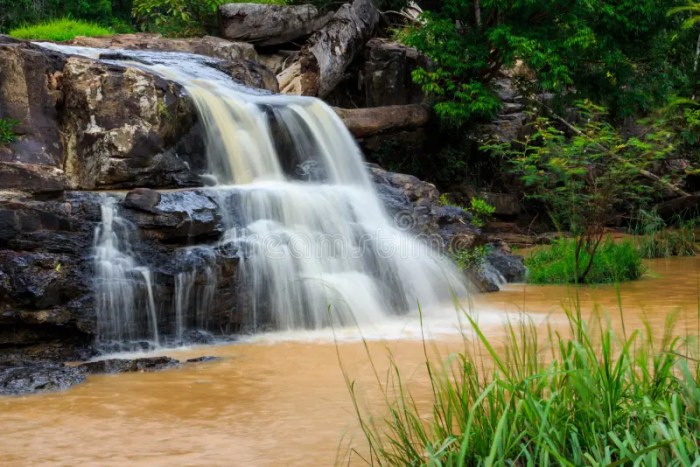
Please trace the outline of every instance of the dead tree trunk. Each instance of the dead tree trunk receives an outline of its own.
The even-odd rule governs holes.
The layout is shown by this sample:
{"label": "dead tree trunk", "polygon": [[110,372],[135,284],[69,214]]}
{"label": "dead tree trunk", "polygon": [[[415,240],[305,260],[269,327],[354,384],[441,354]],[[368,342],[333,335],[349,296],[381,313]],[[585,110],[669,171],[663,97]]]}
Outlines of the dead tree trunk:
{"label": "dead tree trunk", "polygon": [[370,108],[350,109],[334,108],[334,110],[341,118],[345,124],[354,136],[359,138],[387,132],[418,128],[426,125],[430,119],[430,112],[427,107],[420,105],[398,105]]}
{"label": "dead tree trunk", "polygon": [[245,41],[264,46],[282,44],[311,34],[326,24],[332,15],[321,15],[314,6],[308,5],[285,6],[281,5],[242,3],[223,4],[219,9],[219,18],[222,37],[236,41]]}
{"label": "dead tree trunk", "polygon": [[341,81],[347,68],[364,44],[370,37],[381,15],[371,0],[354,0],[352,4],[345,4],[337,11],[326,25],[311,36],[301,51],[297,60],[288,68],[277,75],[282,93],[318,96],[324,97]]}

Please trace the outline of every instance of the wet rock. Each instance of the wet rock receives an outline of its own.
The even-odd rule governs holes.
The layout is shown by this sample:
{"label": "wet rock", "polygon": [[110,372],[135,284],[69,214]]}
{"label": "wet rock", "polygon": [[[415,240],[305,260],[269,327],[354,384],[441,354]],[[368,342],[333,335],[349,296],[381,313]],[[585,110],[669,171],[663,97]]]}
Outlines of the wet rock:
{"label": "wet rock", "polygon": [[187,329],[183,334],[182,339],[183,343],[199,345],[209,345],[215,343],[216,339],[212,334],[205,331],[194,329]]}
{"label": "wet rock", "polygon": [[124,200],[123,204],[127,207],[138,209],[148,212],[157,212],[156,207],[161,201],[161,194],[154,190],[147,188],[137,188],[128,192]]}
{"label": "wet rock", "polygon": [[5,367],[0,366],[0,395],[22,395],[43,392],[64,390],[81,383],[86,379],[86,371],[80,368],[69,367],[59,363],[35,362],[29,362],[17,366]]}
{"label": "wet rock", "polygon": [[526,270],[523,257],[512,254],[509,249],[504,243],[491,245],[486,256],[486,262],[497,271],[508,283],[517,282],[521,282],[525,280]]}
{"label": "wet rock", "polygon": [[[146,191],[130,192],[122,203],[124,207],[122,214],[125,218],[139,227],[141,231],[146,237],[165,242],[172,242],[197,239],[202,240],[208,238],[217,239],[224,230],[218,205],[202,190],[191,190],[159,193],[152,190]],[[151,205],[158,198],[158,204]],[[135,206],[135,201],[140,206]]]}
{"label": "wet rock", "polygon": [[389,172],[369,163],[369,170],[380,198],[388,212],[392,215],[395,223],[399,228],[411,232],[432,246],[443,252],[457,251],[482,245],[486,245],[488,253],[484,262],[466,273],[479,291],[494,292],[499,290],[499,286],[506,282],[517,282],[523,280],[525,269],[522,258],[513,255],[506,244],[485,234],[478,228],[471,224],[472,215],[463,209],[455,206],[444,206],[439,200],[440,195],[435,186],[410,175]]}
{"label": "wet rock", "polygon": [[133,359],[111,359],[94,361],[81,364],[78,368],[82,369],[89,374],[110,374],[134,372],[155,372],[178,367],[182,365],[178,360],[165,356],[163,357],[152,357]]}
{"label": "wet rock", "polygon": [[275,93],[279,92],[279,84],[275,75],[263,64],[253,61],[248,60],[242,61],[226,61],[214,64],[216,68],[230,76],[233,80],[248,86],[267,90]]}
{"label": "wet rock", "polygon": [[68,44],[89,47],[134,50],[154,50],[192,53],[230,61],[234,61],[242,59],[256,61],[258,57],[253,45],[243,42],[234,42],[217,37],[209,36],[198,38],[175,39],[165,38],[158,34],[139,33],[135,34],[124,34],[102,37],[78,37],[68,42]]}
{"label": "wet rock", "polygon": [[481,233],[479,229],[470,224],[471,215],[463,209],[442,205],[439,200],[439,192],[435,186],[410,175],[388,172],[375,165],[370,164],[369,169],[380,197],[392,217],[399,228],[412,232],[443,251],[470,248],[474,246]]}
{"label": "wet rock", "polygon": [[201,363],[217,361],[221,361],[222,359],[221,357],[209,356],[201,356],[203,357],[199,357],[186,360],[187,365],[188,364]]}

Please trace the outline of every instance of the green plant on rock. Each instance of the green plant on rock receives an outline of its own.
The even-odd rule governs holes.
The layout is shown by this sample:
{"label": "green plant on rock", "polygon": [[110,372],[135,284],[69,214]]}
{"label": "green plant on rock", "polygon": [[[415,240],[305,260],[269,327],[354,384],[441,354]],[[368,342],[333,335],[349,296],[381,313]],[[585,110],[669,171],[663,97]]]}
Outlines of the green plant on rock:
{"label": "green plant on rock", "polygon": [[491,218],[495,212],[496,208],[483,199],[481,198],[475,197],[471,199],[470,204],[469,212],[471,212],[473,216],[473,224],[478,227],[483,227]]}
{"label": "green plant on rock", "polygon": [[472,270],[478,268],[485,261],[487,253],[487,247],[483,245],[462,249],[452,252],[451,255],[453,260],[462,271]]}
{"label": "green plant on rock", "polygon": [[442,205],[454,207],[468,211],[472,216],[472,224],[477,227],[482,227],[490,220],[496,209],[496,208],[483,199],[482,198],[474,197],[470,200],[470,205],[468,208],[458,203],[452,201],[447,194],[444,193],[439,196],[439,200]]}
{"label": "green plant on rock", "polygon": [[0,145],[3,145],[11,143],[15,141],[17,137],[15,130],[15,128],[20,122],[14,119],[10,119],[0,118]]}
{"label": "green plant on rock", "polygon": [[653,186],[642,181],[641,176],[651,164],[667,158],[673,148],[664,144],[664,139],[651,134],[644,138],[624,138],[615,128],[605,121],[603,108],[586,101],[578,104],[582,126],[570,137],[556,127],[555,122],[546,118],[538,118],[533,125],[534,133],[516,145],[497,143],[484,147],[497,154],[510,164],[510,170],[525,184],[526,196],[540,201],[545,207],[556,227],[570,230],[574,236],[574,282],[587,283],[607,225],[617,219],[619,212],[629,205],[644,205],[653,195]]}

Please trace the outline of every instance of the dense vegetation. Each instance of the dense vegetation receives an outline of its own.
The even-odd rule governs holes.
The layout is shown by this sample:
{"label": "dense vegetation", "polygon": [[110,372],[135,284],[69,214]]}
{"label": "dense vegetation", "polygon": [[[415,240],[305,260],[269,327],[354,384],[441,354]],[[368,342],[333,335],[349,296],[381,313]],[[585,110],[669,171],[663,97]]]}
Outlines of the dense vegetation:
{"label": "dense vegetation", "polygon": [[442,5],[424,13],[425,24],[408,30],[403,39],[427,54],[437,64],[434,69],[416,71],[415,79],[440,100],[435,109],[448,123],[460,125],[479,117],[491,117],[501,105],[489,87],[500,71],[522,60],[534,75],[531,85],[540,90],[552,92],[562,99],[573,97],[574,88],[576,98],[587,97],[610,108],[615,116],[635,115],[665,103],[671,94],[687,94],[692,86],[693,33],[681,29],[679,17],[663,13],[686,2],[678,0],[603,1],[533,0],[514,2],[499,0],[445,0]]}
{"label": "dense vegetation", "polygon": [[377,382],[385,397],[388,415],[382,424],[365,415],[356,397],[357,387],[344,372],[367,443],[371,457],[365,460],[373,465],[485,466],[494,465],[536,466],[555,465],[571,466],[592,465],[696,465],[700,456],[700,383],[696,340],[674,337],[673,319],[669,318],[662,335],[653,335],[652,326],[627,334],[623,323],[621,335],[599,319],[584,319],[576,308],[568,314],[568,331],[543,331],[531,323],[508,325],[503,347],[500,339],[487,337],[474,317],[467,313],[466,318],[475,330],[476,338],[465,338],[463,349],[441,364],[435,364],[426,351],[426,365],[432,391],[428,409],[416,401],[396,363],[386,377],[377,375]]}

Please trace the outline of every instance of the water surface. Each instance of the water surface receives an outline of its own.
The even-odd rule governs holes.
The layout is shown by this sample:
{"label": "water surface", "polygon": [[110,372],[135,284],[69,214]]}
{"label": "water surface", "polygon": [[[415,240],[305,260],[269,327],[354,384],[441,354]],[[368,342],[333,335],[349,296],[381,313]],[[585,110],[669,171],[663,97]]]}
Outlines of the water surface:
{"label": "water surface", "polygon": [[[179,359],[208,355],[220,356],[223,360],[163,372],[90,377],[86,383],[63,393],[0,399],[0,464],[4,466],[37,465],[223,465],[284,465],[325,466],[334,464],[339,448],[343,454],[351,437],[361,453],[362,448],[354,413],[338,360],[338,353],[351,378],[358,379],[359,395],[364,404],[380,405],[368,358],[355,330],[337,330],[338,346],[331,331],[299,332],[265,335],[234,345],[195,348],[167,353]],[[678,334],[697,335],[700,258],[651,261],[652,277],[621,286],[620,292],[627,329],[638,327],[646,319],[660,332],[668,313],[678,313]],[[562,305],[569,306],[577,290],[563,287],[510,285],[504,292],[477,297],[471,307],[491,335],[500,335],[505,311],[515,317],[523,307],[538,324],[547,319],[556,327],[564,322]],[[387,366],[389,350],[403,371],[408,387],[418,398],[426,398],[429,390],[424,372],[420,325],[414,316],[365,330],[369,346],[381,374]],[[426,316],[426,325],[441,353],[459,349],[460,341],[455,314],[446,310],[444,315]],[[610,312],[610,319],[619,329],[618,295],[613,285],[578,290],[582,308],[587,314],[596,305]],[[363,465],[356,455],[352,465]]]}

